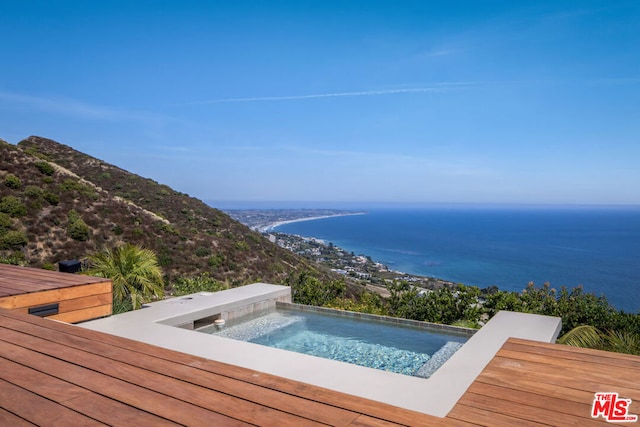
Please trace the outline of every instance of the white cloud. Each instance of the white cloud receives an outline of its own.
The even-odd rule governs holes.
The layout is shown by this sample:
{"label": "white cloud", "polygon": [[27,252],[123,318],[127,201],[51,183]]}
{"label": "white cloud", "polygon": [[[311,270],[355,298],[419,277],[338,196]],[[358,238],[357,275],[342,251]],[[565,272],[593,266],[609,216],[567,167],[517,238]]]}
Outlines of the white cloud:
{"label": "white cloud", "polygon": [[439,49],[434,49],[417,55],[418,58],[431,58],[438,57],[449,56],[457,54],[461,51],[460,49],[446,48],[441,48]]}
{"label": "white cloud", "polygon": [[433,85],[429,87],[405,88],[346,92],[341,92],[301,95],[281,96],[259,97],[231,98],[224,98],[192,102],[184,105],[198,105],[224,103],[239,102],[255,102],[276,101],[299,100],[324,98],[341,97],[375,96],[414,93],[432,93],[464,88],[472,84],[471,82],[452,82],[448,83],[441,83]]}
{"label": "white cloud", "polygon": [[48,112],[84,118],[101,119],[106,119],[111,120],[123,117],[122,113],[106,108],[88,104],[83,102],[67,98],[46,98],[7,92],[0,92],[0,100],[23,105],[40,110]]}

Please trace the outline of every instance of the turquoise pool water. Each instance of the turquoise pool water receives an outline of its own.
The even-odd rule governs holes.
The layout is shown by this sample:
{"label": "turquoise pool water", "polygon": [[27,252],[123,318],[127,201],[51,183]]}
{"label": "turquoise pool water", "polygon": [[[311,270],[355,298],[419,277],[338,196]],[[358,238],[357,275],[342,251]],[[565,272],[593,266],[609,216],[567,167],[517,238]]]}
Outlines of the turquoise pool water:
{"label": "turquoise pool water", "polygon": [[222,329],[214,326],[201,329],[199,331],[230,338],[325,358],[396,373],[427,378],[467,341],[467,336],[448,333],[386,322],[374,321],[322,313],[310,312],[291,309],[279,309],[259,316],[246,319],[238,323],[228,323]]}

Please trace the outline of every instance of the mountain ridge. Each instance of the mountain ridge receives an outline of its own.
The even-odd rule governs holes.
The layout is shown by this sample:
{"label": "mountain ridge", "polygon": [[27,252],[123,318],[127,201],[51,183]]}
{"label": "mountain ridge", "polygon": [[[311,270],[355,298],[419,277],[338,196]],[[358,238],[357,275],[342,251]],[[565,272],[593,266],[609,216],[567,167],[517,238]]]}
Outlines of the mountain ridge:
{"label": "mountain ridge", "polygon": [[168,186],[132,173],[53,140],[37,136],[31,136],[14,145],[0,139],[0,181],[0,216],[0,256],[7,260],[35,267],[54,268],[57,262],[68,259],[82,259],[95,252],[127,242],[144,246],[154,251],[168,279],[207,273],[217,280],[236,286],[256,281],[279,283],[290,273],[309,271],[325,276],[330,274],[321,267],[268,241],[265,237],[198,199],[174,190]]}

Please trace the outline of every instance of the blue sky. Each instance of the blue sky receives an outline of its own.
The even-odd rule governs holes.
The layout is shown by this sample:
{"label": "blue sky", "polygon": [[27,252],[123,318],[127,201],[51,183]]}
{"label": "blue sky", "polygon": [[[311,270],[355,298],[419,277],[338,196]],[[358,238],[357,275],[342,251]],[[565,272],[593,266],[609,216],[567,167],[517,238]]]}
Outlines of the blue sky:
{"label": "blue sky", "polygon": [[204,200],[226,206],[242,201],[263,205],[278,201],[309,205],[382,202],[405,203],[479,203],[640,204],[640,2],[633,1],[205,1],[0,1],[0,137],[14,144],[31,134],[47,137]]}

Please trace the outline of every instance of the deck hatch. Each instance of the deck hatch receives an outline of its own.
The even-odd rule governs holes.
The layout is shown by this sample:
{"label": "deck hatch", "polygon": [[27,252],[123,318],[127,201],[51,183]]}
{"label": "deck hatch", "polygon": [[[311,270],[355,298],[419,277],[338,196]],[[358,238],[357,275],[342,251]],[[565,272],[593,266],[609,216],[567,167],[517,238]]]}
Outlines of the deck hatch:
{"label": "deck hatch", "polygon": [[58,314],[59,310],[59,303],[52,303],[54,304],[40,305],[42,306],[32,307],[28,309],[28,313],[34,315],[42,317]]}

